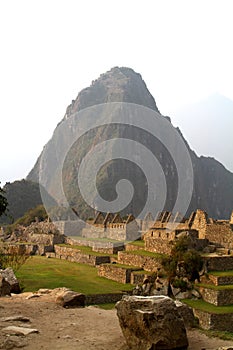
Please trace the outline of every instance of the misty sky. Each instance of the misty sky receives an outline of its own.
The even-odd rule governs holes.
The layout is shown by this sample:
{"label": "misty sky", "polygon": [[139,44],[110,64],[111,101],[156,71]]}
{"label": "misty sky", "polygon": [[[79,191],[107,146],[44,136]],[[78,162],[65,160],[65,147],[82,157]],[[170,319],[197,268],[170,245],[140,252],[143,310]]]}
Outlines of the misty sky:
{"label": "misty sky", "polygon": [[[102,73],[115,66],[128,66],[141,74],[156,101],[158,107],[162,114],[171,116],[174,125],[187,128],[189,115],[180,112],[186,105],[202,100],[217,92],[233,101],[233,91],[232,87],[233,75],[232,64],[233,60],[232,39],[233,28],[232,13],[233,4],[231,0],[211,1],[147,0],[143,1],[67,0],[20,0],[2,1],[0,3],[0,32],[1,44],[0,67],[0,102],[1,130],[0,179],[1,183],[25,177],[33,166],[44,145],[51,136],[54,129],[65,113],[66,107],[82,88],[86,87]],[[228,124],[224,124],[224,115],[221,115],[221,132],[216,142],[225,143],[224,126],[228,132],[232,122],[228,116]],[[213,150],[206,140],[203,152],[207,155],[209,145],[211,155],[224,162],[228,169],[231,165]],[[198,129],[194,127],[193,134],[186,135],[192,138],[191,145],[196,147]],[[214,132],[218,131],[218,121],[215,116]],[[203,151],[199,146],[198,154]]]}

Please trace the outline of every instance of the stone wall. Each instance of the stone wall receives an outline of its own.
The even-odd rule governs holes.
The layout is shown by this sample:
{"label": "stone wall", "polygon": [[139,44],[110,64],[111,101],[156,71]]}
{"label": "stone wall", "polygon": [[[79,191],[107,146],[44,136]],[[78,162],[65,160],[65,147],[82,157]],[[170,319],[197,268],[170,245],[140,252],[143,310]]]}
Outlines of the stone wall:
{"label": "stone wall", "polygon": [[128,251],[143,250],[144,250],[144,247],[143,246],[139,246],[132,244],[129,243],[125,244],[125,250]]}
{"label": "stone wall", "polygon": [[165,240],[161,238],[156,238],[153,236],[148,235],[150,234],[146,234],[144,238],[145,242],[145,250],[152,252],[167,254],[170,254],[173,246],[174,241],[172,240]]}
{"label": "stone wall", "polygon": [[64,259],[69,261],[86,264],[95,266],[104,263],[110,263],[110,257],[108,256],[103,256],[93,255],[86,253],[86,254],[82,252],[77,249],[70,247],[55,245],[54,248],[56,258]]}
{"label": "stone wall", "polygon": [[80,220],[67,220],[63,221],[55,221],[54,223],[60,232],[60,233],[65,235],[68,236],[81,236],[81,233],[83,228],[85,224]]}
{"label": "stone wall", "polygon": [[124,243],[120,241],[115,243],[106,241],[96,241],[85,239],[75,239],[67,238],[66,241],[67,244],[73,245],[86,246],[91,247],[93,251],[99,252],[107,254],[117,254],[118,251],[121,251],[125,249]]}
{"label": "stone wall", "polygon": [[210,283],[217,286],[224,285],[226,285],[233,284],[233,276],[215,276],[211,274],[209,274],[208,277],[208,283]]}
{"label": "stone wall", "polygon": [[126,283],[130,283],[131,281],[131,274],[133,270],[137,270],[134,268],[134,269],[129,267],[129,268],[118,266],[120,265],[112,264],[103,264],[98,267],[98,275],[124,284]]}
{"label": "stone wall", "polygon": [[233,235],[233,231],[231,225],[227,222],[222,221],[224,222],[217,222],[212,224],[208,224],[206,227],[206,237],[211,242],[219,244],[225,248],[229,249],[233,249],[233,238],[232,240]]}
{"label": "stone wall", "polygon": [[8,245],[8,253],[10,254],[29,255],[46,255],[47,252],[53,252],[53,245],[33,244],[27,244],[22,243],[18,244],[19,243],[13,244],[13,243]]}
{"label": "stone wall", "polygon": [[208,220],[208,216],[207,216],[206,212],[203,211],[198,209],[196,212],[193,222],[191,226],[192,229],[194,229],[198,230],[199,234],[199,238],[203,239],[206,238],[206,228]]}
{"label": "stone wall", "polygon": [[229,305],[233,304],[233,289],[225,289],[219,290],[208,288],[203,287],[199,287],[199,290],[204,301],[205,301],[214,305],[218,306],[222,306]]}
{"label": "stone wall", "polygon": [[98,294],[86,295],[86,305],[94,305],[110,303],[115,303],[120,300],[122,299],[123,295],[126,295],[123,293],[111,293],[107,294]]}
{"label": "stone wall", "polygon": [[201,328],[208,330],[213,330],[224,331],[233,332],[233,314],[225,313],[227,314],[215,314],[195,309],[194,308],[194,313],[196,317],[198,317]]}
{"label": "stone wall", "polygon": [[204,263],[208,272],[211,271],[220,271],[233,270],[233,256],[220,256],[215,255],[211,256],[205,256],[203,257]]}
{"label": "stone wall", "polygon": [[108,223],[106,228],[104,225],[89,225],[82,229],[82,237],[89,238],[104,238],[113,239],[119,241],[123,241],[127,240],[132,241],[137,239],[141,237],[138,228],[138,226],[135,220],[134,220],[129,223],[118,222],[116,223]]}
{"label": "stone wall", "polygon": [[146,279],[144,278],[148,278],[150,282],[151,276],[151,275],[145,272],[143,273],[137,273],[136,271],[132,271],[131,273],[131,277],[130,282],[131,284],[138,285],[143,284],[143,281]]}
{"label": "stone wall", "polygon": [[147,271],[153,271],[157,269],[155,268],[161,268],[161,258],[157,257],[153,257],[141,255],[132,254],[129,252],[118,252],[118,262],[121,264],[139,267]]}

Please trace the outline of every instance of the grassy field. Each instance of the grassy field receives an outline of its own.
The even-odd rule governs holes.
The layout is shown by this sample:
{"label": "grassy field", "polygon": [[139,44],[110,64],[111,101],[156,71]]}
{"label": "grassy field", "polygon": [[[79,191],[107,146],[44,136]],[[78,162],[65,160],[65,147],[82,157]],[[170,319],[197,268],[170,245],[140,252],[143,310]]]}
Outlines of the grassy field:
{"label": "grassy field", "polygon": [[197,286],[198,286],[210,289],[216,290],[220,290],[233,289],[233,285],[222,285],[218,286],[209,284],[198,283]]}
{"label": "grassy field", "polygon": [[149,251],[141,250],[134,250],[130,251],[124,251],[124,254],[129,254],[144,256],[155,258],[164,258],[166,255],[165,254],[155,253]]}
{"label": "grassy field", "polygon": [[41,288],[51,288],[64,287],[71,288],[72,290],[86,294],[111,293],[115,293],[125,291],[132,290],[133,286],[119,283],[98,276],[97,272],[97,268],[88,265],[80,264],[52,258],[48,259],[40,256],[33,256],[18,270],[16,274],[21,284],[25,291],[35,291]]}
{"label": "grassy field", "polygon": [[232,313],[233,313],[233,305],[225,306],[216,306],[206,302],[202,300],[198,300],[186,299],[182,301],[185,302],[185,303],[193,308],[195,308],[204,311],[217,314]]}
{"label": "grassy field", "polygon": [[233,276],[233,270],[229,270],[225,271],[210,271],[209,274],[212,275],[216,276],[223,277]]}

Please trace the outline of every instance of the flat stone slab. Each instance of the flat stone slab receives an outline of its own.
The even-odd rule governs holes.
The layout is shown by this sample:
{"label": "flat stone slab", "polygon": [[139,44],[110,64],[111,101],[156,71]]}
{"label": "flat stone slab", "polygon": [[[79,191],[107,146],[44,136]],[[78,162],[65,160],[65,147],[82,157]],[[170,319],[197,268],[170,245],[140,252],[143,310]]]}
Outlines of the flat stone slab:
{"label": "flat stone slab", "polygon": [[39,331],[37,329],[21,327],[13,326],[9,326],[4,328],[1,330],[9,334],[22,335],[26,336],[27,335],[34,333],[39,333]]}
{"label": "flat stone slab", "polygon": [[17,321],[24,322],[30,322],[30,319],[26,317],[19,315],[15,315],[17,316],[2,317],[0,320],[0,321],[5,322]]}

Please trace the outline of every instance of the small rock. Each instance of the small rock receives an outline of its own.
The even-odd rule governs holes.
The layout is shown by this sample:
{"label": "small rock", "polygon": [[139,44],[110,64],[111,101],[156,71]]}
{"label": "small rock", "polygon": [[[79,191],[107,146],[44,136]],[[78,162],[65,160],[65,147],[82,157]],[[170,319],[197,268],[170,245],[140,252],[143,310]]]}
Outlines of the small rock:
{"label": "small rock", "polygon": [[21,289],[20,290],[19,282],[14,273],[13,269],[8,267],[4,270],[0,270],[0,276],[1,274],[10,285],[10,292],[13,293],[20,293]]}
{"label": "small rock", "polygon": [[85,295],[83,294],[72,291],[65,291],[59,295],[56,299],[56,303],[64,307],[84,307],[85,305]]}
{"label": "small rock", "polygon": [[73,338],[69,335],[65,335],[61,337],[64,339],[69,339]]}
{"label": "small rock", "polygon": [[27,295],[26,299],[29,300],[33,298],[37,298],[41,296],[42,295],[36,294],[32,294],[28,296]]}
{"label": "small rock", "polygon": [[3,322],[17,321],[26,322],[30,322],[30,319],[26,317],[19,315],[15,315],[17,316],[2,317],[1,320]]}
{"label": "small rock", "polygon": [[187,291],[185,292],[181,292],[177,294],[176,294],[175,298],[178,299],[190,299],[191,297],[191,291]]}
{"label": "small rock", "polygon": [[36,329],[21,327],[13,326],[9,326],[7,327],[2,329],[2,331],[3,331],[9,334],[22,335],[26,336],[27,335],[33,333],[38,333],[40,332]]}
{"label": "small rock", "polygon": [[38,290],[38,293],[41,294],[50,294],[52,291],[52,289],[48,289],[42,288]]}
{"label": "small rock", "polygon": [[201,294],[195,289],[193,289],[192,292],[192,296],[194,296],[196,298],[200,299],[201,298]]}

